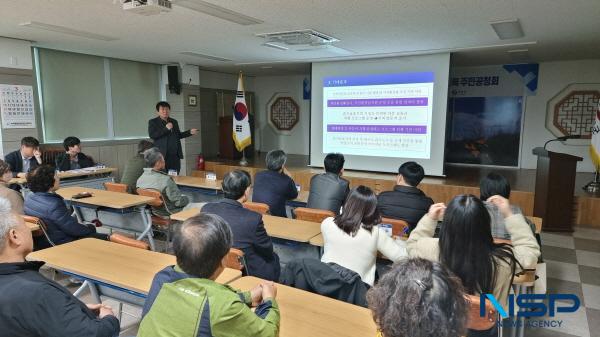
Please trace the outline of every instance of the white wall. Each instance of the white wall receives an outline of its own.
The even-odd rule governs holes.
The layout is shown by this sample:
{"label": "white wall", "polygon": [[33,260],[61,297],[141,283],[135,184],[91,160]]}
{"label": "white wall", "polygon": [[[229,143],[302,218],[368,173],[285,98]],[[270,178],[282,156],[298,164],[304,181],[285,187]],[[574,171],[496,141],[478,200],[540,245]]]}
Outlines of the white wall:
{"label": "white wall", "polygon": [[0,37],[0,67],[20,69],[32,69],[31,43],[28,41],[19,40]]}
{"label": "white wall", "polygon": [[[206,70],[199,70],[199,81],[202,88],[222,89],[231,90],[236,90],[237,88],[238,75],[218,72]],[[254,91],[255,86],[254,85],[255,77],[249,76],[244,76],[244,85],[246,91]]]}
{"label": "white wall", "polygon": [[[307,75],[279,76],[257,76],[254,83],[255,87],[256,98],[257,124],[258,128],[256,141],[257,148],[264,152],[274,149],[281,149],[290,154],[300,154],[309,155],[310,100],[303,100],[303,78],[311,76]],[[291,131],[289,135],[283,135],[276,133],[268,123],[267,104],[274,94],[280,92],[284,92],[294,99],[300,108],[300,119],[298,123]]]}
{"label": "white wall", "polygon": [[[554,138],[553,134],[545,128],[547,102],[561,90],[569,84],[574,83],[600,83],[600,59],[592,60],[561,61],[540,63],[538,87],[536,96],[527,96],[526,103],[522,147],[521,168],[536,169],[537,157],[532,154],[532,149],[538,146],[543,146],[547,140]],[[556,141],[547,147],[554,151],[584,157],[583,161],[578,163],[577,171],[582,172],[594,172],[587,146],[568,146]]]}

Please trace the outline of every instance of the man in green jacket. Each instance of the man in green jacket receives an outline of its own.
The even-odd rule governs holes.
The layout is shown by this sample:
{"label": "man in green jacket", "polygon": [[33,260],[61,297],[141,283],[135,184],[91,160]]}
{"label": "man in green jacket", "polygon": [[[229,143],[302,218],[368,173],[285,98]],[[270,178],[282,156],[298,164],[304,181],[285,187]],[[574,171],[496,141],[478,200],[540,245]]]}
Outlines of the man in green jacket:
{"label": "man in green jacket", "polygon": [[135,193],[136,189],[136,183],[139,178],[143,173],[143,168],[145,167],[145,163],[144,159],[143,152],[153,147],[153,143],[148,140],[141,140],[138,144],[138,150],[137,155],[129,159],[125,166],[124,170],[122,174],[120,183],[128,185],[128,193]]}
{"label": "man in green jacket", "polygon": [[[200,215],[186,220],[176,231],[173,242],[177,265],[166,267],[155,276],[143,310],[143,318],[138,331],[138,337],[158,337],[162,336],[177,337],[248,336],[277,337],[279,328],[280,314],[275,298],[276,290],[274,283],[266,281],[248,292],[237,292],[228,286],[215,283],[216,279],[224,269],[224,260],[232,244],[232,233],[227,223],[217,215],[202,213]],[[256,307],[254,313],[249,307]]]}

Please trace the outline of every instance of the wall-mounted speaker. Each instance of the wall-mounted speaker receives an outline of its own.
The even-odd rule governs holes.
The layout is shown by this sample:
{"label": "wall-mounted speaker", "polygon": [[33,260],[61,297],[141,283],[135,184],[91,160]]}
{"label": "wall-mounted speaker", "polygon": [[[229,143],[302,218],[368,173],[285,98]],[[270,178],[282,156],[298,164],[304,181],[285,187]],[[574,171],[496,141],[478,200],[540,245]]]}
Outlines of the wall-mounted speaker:
{"label": "wall-mounted speaker", "polygon": [[168,86],[170,93],[173,93],[179,95],[181,92],[181,84],[179,79],[180,77],[179,73],[180,71],[178,66],[174,65],[171,65],[167,67],[168,71]]}

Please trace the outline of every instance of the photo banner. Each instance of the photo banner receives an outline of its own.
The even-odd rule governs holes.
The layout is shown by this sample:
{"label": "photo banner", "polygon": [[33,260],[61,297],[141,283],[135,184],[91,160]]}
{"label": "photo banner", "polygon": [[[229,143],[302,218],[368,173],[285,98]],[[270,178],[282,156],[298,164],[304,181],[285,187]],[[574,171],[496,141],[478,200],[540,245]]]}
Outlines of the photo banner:
{"label": "photo banner", "polygon": [[479,97],[502,96],[530,96],[535,95],[537,89],[539,66],[538,64],[517,64],[515,65],[497,65],[473,67],[453,67],[450,71],[450,78],[449,89],[450,97]]}

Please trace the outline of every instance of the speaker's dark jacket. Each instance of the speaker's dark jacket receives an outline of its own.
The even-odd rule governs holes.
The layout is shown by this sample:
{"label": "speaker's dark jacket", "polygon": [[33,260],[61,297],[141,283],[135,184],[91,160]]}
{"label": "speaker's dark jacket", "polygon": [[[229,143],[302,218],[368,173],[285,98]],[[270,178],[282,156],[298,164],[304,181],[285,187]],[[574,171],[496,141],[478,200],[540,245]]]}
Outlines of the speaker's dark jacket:
{"label": "speaker's dark jacket", "polygon": [[[180,140],[187,137],[191,136],[191,132],[189,130],[181,133],[177,120],[170,118],[168,118],[166,122],[159,117],[150,119],[148,123],[148,133],[150,138],[154,140],[154,145],[159,148],[161,152],[165,157],[165,159],[176,155],[179,159],[183,159],[183,154]],[[170,130],[165,126],[169,122],[173,123],[173,128]]]}

